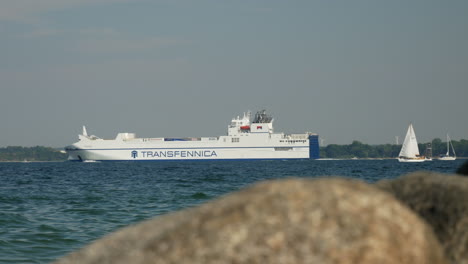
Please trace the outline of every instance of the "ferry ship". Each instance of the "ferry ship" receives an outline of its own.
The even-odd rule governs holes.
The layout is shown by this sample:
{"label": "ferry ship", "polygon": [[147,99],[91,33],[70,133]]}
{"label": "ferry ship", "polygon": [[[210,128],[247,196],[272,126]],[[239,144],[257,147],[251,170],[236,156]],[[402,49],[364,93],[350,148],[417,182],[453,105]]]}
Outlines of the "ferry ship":
{"label": "ferry ship", "polygon": [[273,133],[273,118],[263,110],[256,113],[252,122],[251,119],[251,112],[244,113],[242,117],[233,118],[227,129],[227,135],[214,137],[199,137],[177,138],[158,137],[152,138],[139,138],[133,133],[118,133],[115,139],[104,139],[88,134],[85,125],[82,132],[79,136],[79,141],[64,148],[68,155],[68,160],[73,161],[91,162],[96,161],[157,161],[180,160],[234,160],[315,159],[319,159],[319,150],[318,135],[314,133],[291,134]]}

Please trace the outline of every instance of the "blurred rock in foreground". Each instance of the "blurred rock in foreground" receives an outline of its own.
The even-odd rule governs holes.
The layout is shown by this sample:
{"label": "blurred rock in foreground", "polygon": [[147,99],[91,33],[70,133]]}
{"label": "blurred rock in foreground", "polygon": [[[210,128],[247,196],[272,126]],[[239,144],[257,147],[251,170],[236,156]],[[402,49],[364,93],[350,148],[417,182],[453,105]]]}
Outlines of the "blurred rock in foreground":
{"label": "blurred rock in foreground", "polygon": [[361,181],[335,178],[322,178],[320,179],[292,179],[271,181],[260,183],[197,207],[165,215],[119,231],[61,259],[57,263],[235,263],[318,263],[322,264],[333,263],[381,263],[446,263],[442,249],[433,232],[424,221],[388,193]]}
{"label": "blurred rock in foreground", "polygon": [[419,215],[431,226],[445,251],[445,255],[454,263],[463,264],[468,264],[468,176],[441,174],[426,172],[417,172],[396,179],[377,182],[376,186],[388,191]]}
{"label": "blurred rock in foreground", "polygon": [[468,161],[466,161],[457,171],[456,173],[459,174],[464,175],[468,175]]}

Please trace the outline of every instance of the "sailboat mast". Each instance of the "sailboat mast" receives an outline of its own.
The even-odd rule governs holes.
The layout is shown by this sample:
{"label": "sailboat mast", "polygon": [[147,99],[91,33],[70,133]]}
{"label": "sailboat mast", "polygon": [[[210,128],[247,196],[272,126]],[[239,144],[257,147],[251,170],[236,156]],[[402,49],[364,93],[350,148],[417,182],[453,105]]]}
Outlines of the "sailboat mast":
{"label": "sailboat mast", "polygon": [[[448,134],[447,135],[447,141],[449,145],[450,142],[450,145],[454,154],[454,157],[456,157],[456,154],[452,143],[450,138]],[[449,146],[448,146],[447,150],[449,153]]]}
{"label": "sailboat mast", "polygon": [[446,156],[449,156],[449,149],[450,151],[449,144],[450,144],[449,141],[450,141],[448,133],[447,134],[447,151]]}

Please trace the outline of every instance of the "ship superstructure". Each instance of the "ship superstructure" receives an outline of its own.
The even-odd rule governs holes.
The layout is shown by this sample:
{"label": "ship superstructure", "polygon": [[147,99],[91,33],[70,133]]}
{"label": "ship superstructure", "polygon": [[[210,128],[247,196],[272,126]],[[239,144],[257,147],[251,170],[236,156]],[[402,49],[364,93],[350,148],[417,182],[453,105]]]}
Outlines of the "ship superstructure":
{"label": "ship superstructure", "polygon": [[88,134],[85,126],[79,137],[79,141],[65,148],[69,156],[67,160],[76,161],[147,161],[180,160],[231,160],[258,159],[262,160],[279,159],[319,159],[319,152],[318,135],[313,133],[292,134],[274,133],[273,126],[273,118],[263,110],[256,113],[252,122],[250,112],[245,113],[242,117],[233,118],[228,127],[227,135],[214,137],[197,137],[175,138],[160,137],[150,138],[137,138],[134,133],[118,133],[115,139],[104,139]]}

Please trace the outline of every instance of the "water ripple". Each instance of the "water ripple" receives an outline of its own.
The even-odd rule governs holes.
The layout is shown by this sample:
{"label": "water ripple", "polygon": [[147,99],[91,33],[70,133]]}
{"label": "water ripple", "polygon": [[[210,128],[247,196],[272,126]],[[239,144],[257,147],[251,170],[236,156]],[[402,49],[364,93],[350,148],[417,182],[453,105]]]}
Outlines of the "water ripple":
{"label": "water ripple", "polygon": [[279,161],[185,162],[153,163],[22,163],[0,163],[0,226],[0,263],[48,263],[101,237],[119,228],[151,218],[155,216],[199,204],[259,181],[289,177],[304,177],[311,178],[326,175],[336,175],[360,179],[369,182],[374,182],[380,179],[393,178],[405,173],[418,170],[430,170],[453,173],[464,161],[446,162],[427,162],[427,164],[400,164],[395,160],[369,161],[364,160],[350,161],[343,160],[323,161]]}

